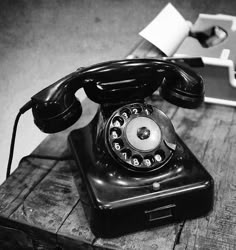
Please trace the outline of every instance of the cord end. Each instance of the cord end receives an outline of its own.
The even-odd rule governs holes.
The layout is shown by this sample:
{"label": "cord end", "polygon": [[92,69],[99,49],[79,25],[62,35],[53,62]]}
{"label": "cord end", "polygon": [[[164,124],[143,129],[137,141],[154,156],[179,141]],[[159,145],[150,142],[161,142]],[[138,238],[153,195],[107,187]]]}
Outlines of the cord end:
{"label": "cord end", "polygon": [[32,100],[29,101],[24,105],[20,108],[19,112],[22,114],[26,112],[27,111],[32,108]]}

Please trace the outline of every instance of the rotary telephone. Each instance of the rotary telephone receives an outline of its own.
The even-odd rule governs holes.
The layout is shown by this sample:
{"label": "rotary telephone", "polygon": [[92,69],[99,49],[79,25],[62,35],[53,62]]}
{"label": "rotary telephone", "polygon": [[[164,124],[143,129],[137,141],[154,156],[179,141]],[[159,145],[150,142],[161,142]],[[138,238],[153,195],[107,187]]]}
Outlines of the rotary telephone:
{"label": "rotary telephone", "polygon": [[101,63],[89,67],[81,68],[44,89],[32,97],[30,103],[35,123],[43,132],[54,133],[65,129],[73,124],[81,116],[82,110],[80,102],[75,98],[75,92],[83,87],[89,99],[100,104],[97,113],[87,126],[75,130],[70,133],[68,141],[82,178],[89,204],[85,209],[92,231],[96,236],[105,237],[112,237],[154,226],[204,215],[212,209],[213,199],[213,182],[212,178],[175,132],[174,128],[169,118],[160,110],[156,107],[146,103],[144,99],[158,89],[164,99],[181,107],[188,108],[196,108],[204,101],[204,87],[202,79],[195,72],[166,60],[148,59],[126,59]]}

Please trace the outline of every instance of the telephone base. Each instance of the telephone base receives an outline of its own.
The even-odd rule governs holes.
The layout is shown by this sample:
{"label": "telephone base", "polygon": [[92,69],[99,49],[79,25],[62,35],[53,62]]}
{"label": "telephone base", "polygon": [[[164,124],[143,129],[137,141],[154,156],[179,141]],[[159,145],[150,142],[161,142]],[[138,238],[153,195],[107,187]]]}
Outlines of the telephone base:
{"label": "telephone base", "polygon": [[213,208],[213,192],[214,186],[213,179],[178,136],[177,137],[177,148],[173,156],[163,169],[147,174],[134,173],[129,171],[121,166],[112,159],[107,152],[97,150],[99,147],[94,137],[94,133],[91,124],[83,128],[72,131],[69,137],[69,144],[81,174],[82,180],[82,184],[77,184],[81,197],[82,203],[85,203],[85,213],[91,227],[92,232],[98,237],[116,237],[124,234],[141,230],[148,228],[206,215]]}

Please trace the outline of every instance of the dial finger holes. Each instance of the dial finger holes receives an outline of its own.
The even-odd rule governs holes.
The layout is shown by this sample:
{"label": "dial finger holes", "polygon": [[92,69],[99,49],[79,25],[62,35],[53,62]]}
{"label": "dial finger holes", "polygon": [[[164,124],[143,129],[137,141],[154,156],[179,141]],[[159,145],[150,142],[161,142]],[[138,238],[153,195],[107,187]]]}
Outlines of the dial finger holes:
{"label": "dial finger holes", "polygon": [[124,119],[122,117],[118,116],[117,116],[115,117],[114,117],[112,121],[113,125],[113,126],[117,127],[121,127],[124,123]]}
{"label": "dial finger holes", "polygon": [[165,152],[163,150],[159,150],[155,152],[155,156],[154,157],[157,162],[162,162],[165,158]]}
{"label": "dial finger holes", "polygon": [[142,162],[142,157],[139,155],[133,155],[131,159],[131,164],[136,167],[140,166]]}
{"label": "dial finger holes", "polygon": [[113,144],[113,146],[116,151],[120,151],[124,146],[124,144],[122,140],[120,139],[115,139],[112,144]]}
{"label": "dial finger holes", "polygon": [[153,108],[149,105],[148,105],[144,107],[144,111],[146,115],[151,115],[153,112]]}
{"label": "dial finger holes", "polygon": [[135,105],[131,107],[131,110],[132,114],[136,115],[140,114],[142,110],[141,106],[137,105]]}
{"label": "dial finger holes", "polygon": [[121,130],[119,128],[115,127],[113,127],[110,131],[110,135],[112,139],[116,139],[120,137],[121,135]]}
{"label": "dial finger holes", "polygon": [[154,165],[155,160],[153,156],[149,155],[150,156],[146,156],[143,161],[144,166],[147,167],[152,167],[153,163]]}
{"label": "dial finger holes", "polygon": [[130,117],[131,113],[131,111],[127,108],[125,108],[120,111],[120,115],[125,119],[128,119]]}
{"label": "dial finger holes", "polygon": [[131,150],[127,149],[123,149],[121,152],[122,158],[127,161],[131,156],[132,154]]}

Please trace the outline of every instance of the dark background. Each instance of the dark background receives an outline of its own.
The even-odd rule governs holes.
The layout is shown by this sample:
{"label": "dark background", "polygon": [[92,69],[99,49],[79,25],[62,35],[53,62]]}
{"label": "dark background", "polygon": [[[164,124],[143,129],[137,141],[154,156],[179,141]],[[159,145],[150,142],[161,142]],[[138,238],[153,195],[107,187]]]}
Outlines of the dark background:
{"label": "dark background", "polygon": [[[1,159],[0,182],[4,179],[5,174],[12,128],[15,116],[19,108],[36,92],[79,67],[102,61],[123,58],[137,42],[141,39],[138,34],[161,10],[169,1],[145,0],[133,0],[129,1],[119,0],[83,0],[68,0],[52,0],[48,1],[36,0],[12,1],[2,0],[0,4],[0,153]],[[204,0],[180,1],[170,1],[176,7],[186,20],[195,21],[199,13],[236,15],[236,3],[232,1],[221,0],[215,1]],[[30,111],[21,118],[18,130],[13,167],[15,167],[22,156],[31,152],[45,136],[34,125]],[[84,95],[80,93],[80,97]]]}

